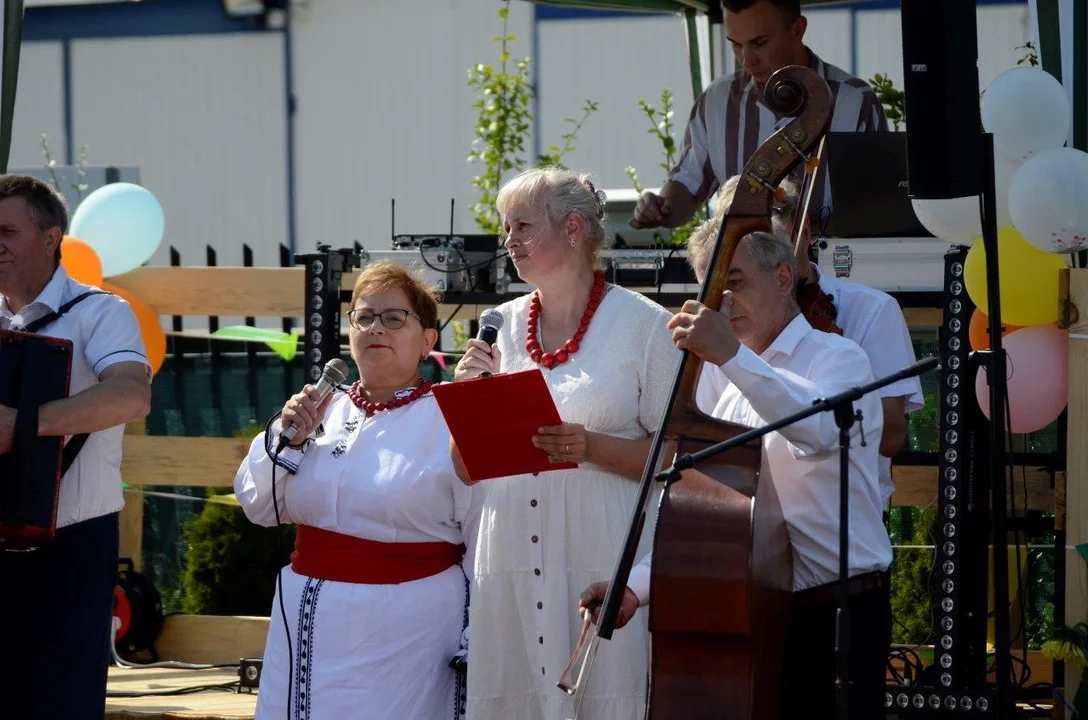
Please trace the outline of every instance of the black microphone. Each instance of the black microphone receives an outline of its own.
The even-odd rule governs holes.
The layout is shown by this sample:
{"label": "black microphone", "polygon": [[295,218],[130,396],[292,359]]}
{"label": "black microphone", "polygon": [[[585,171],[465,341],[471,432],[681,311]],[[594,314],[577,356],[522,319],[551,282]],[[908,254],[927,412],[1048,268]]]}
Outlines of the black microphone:
{"label": "black microphone", "polygon": [[[478,339],[490,346],[496,343],[498,331],[502,326],[504,322],[503,315],[497,310],[493,308],[489,308],[482,313],[478,320],[479,324]],[[486,371],[481,373],[480,377],[488,377],[492,374]]]}
{"label": "black microphone", "polygon": [[[334,358],[325,365],[322,375],[315,387],[319,394],[315,404],[319,405],[337,386],[346,380],[349,370],[346,362],[339,358]],[[276,452],[278,454],[293,440],[298,433],[298,426],[290,425],[282,433]]]}

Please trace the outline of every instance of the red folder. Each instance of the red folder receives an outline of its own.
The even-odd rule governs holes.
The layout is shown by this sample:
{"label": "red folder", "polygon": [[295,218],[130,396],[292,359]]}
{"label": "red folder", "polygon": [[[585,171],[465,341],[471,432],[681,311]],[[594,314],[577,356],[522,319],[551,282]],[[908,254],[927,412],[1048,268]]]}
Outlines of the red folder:
{"label": "red folder", "polygon": [[433,386],[433,393],[457,447],[471,480],[476,481],[528,473],[578,468],[573,462],[551,463],[545,450],[534,447],[532,441],[541,426],[560,425],[562,421],[541,371],[535,369],[525,371]]}

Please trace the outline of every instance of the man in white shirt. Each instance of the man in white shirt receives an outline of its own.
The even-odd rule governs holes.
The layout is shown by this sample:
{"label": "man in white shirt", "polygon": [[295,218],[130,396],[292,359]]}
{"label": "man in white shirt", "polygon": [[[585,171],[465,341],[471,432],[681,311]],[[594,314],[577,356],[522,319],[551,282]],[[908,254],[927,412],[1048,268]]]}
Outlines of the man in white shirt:
{"label": "man in white shirt", "polygon": [[[875,378],[885,377],[916,363],[916,358],[908,327],[898,302],[887,293],[868,286],[821,274],[816,265],[810,262],[798,268],[799,273],[818,282],[821,290],[832,297],[837,313],[836,320],[844,335],[858,344],[867,353]],[[878,391],[883,411],[884,425],[880,443],[880,476],[881,502],[886,512],[893,490],[892,459],[904,446],[906,439],[906,415],[925,407],[920,379],[916,376],[887,385]],[[693,232],[688,241],[688,260],[701,284],[720,226],[720,218],[728,209],[741,176],[734,176],[727,181],[718,193],[714,220],[704,223]],[[697,406],[709,414],[720,396],[725,382],[715,367],[704,365],[696,396]],[[798,205],[798,188],[787,179],[779,186],[784,192],[782,200],[775,205],[772,221],[776,231],[788,236],[793,220],[793,211]],[[807,219],[802,229],[804,243],[810,244],[809,224]]]}
{"label": "man in white shirt", "polygon": [[[787,239],[780,234],[752,233],[738,244],[719,313],[691,300],[669,322],[675,344],[720,370],[728,382],[712,416],[751,427],[759,427],[810,407],[813,402],[874,380],[867,354],[849,338],[814,330],[800,313],[795,300],[795,257]],[[788,675],[784,717],[835,718],[835,634],[839,547],[839,470],[838,431],[833,414],[825,411],[764,436],[764,447],[793,547],[793,598],[788,639],[790,657],[806,657],[803,668]],[[850,661],[850,717],[871,719],[883,715],[884,677],[890,642],[891,616],[884,574],[892,559],[892,548],[881,518],[877,442],[883,426],[879,397],[870,393],[853,404],[863,417],[851,429],[849,477]],[[649,604],[651,556],[645,556],[631,572],[619,619],[625,623],[639,606]],[[582,596],[582,607],[591,607],[602,600],[608,583],[593,584]]]}
{"label": "man in white shirt", "polygon": [[[118,568],[119,512],[123,504],[120,470],[123,424],[145,417],[150,407],[150,370],[136,317],[123,299],[71,280],[60,264],[60,245],[69,220],[62,198],[41,180],[26,176],[0,176],[0,330],[28,330],[73,341],[69,397],[41,404],[37,423],[39,436],[89,436],[62,479],[57,510],[55,538],[32,550],[6,549],[0,536],[0,603],[4,652],[0,653],[0,702],[3,716],[28,720],[101,717],[104,711],[113,597]],[[0,460],[11,451],[18,410],[0,405]]]}

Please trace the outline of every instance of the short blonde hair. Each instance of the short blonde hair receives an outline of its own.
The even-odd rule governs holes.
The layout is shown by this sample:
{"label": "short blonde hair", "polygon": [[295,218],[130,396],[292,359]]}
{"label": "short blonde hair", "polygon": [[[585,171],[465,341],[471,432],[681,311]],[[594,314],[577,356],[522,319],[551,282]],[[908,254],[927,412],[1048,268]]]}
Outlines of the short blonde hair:
{"label": "short blonde hair", "polygon": [[350,308],[354,308],[359,297],[398,289],[403,291],[409,300],[410,308],[425,329],[437,328],[438,306],[440,295],[436,289],[424,281],[421,273],[414,273],[402,266],[391,261],[379,261],[366,266],[359,275],[354,284]]}
{"label": "short blonde hair", "polygon": [[606,245],[605,194],[595,188],[588,175],[577,173],[555,166],[526,169],[505,183],[498,193],[496,199],[496,208],[503,217],[514,204],[522,204],[538,209],[546,219],[553,230],[559,227],[571,213],[578,213],[583,218],[584,236],[595,260]]}

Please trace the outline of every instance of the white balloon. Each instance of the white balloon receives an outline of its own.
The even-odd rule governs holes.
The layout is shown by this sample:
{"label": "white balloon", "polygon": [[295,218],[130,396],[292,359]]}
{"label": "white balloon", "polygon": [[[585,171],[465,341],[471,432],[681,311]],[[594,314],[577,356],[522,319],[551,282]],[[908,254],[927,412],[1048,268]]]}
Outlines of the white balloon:
{"label": "white balloon", "polygon": [[912,205],[919,222],[936,237],[953,244],[970,246],[981,233],[979,195],[947,199],[926,199],[912,198]]}
{"label": "white balloon", "polygon": [[1078,149],[1061,147],[1043,151],[1027,160],[1015,173],[1009,195],[1010,212],[1016,228],[1026,240],[1039,249],[1055,253],[1065,253],[1088,249],[1088,154]]}
{"label": "white balloon", "polygon": [[995,150],[1021,162],[1041,151],[1062,146],[1066,142],[1071,120],[1071,112],[1069,100],[1060,82],[1050,74],[1038,68],[1024,66],[1010,69],[998,75],[987,88],[982,98],[981,115],[984,128],[993,134]]}
{"label": "white balloon", "polygon": [[[971,246],[982,233],[981,224],[981,211],[978,195],[947,199],[926,199],[912,198],[912,205],[919,222],[936,237],[953,244]],[[1021,162],[995,152],[994,177],[998,229],[1014,225],[1009,206],[1009,192],[1013,178]]]}

